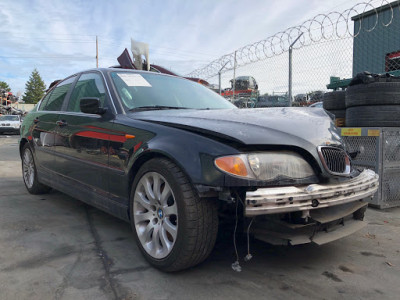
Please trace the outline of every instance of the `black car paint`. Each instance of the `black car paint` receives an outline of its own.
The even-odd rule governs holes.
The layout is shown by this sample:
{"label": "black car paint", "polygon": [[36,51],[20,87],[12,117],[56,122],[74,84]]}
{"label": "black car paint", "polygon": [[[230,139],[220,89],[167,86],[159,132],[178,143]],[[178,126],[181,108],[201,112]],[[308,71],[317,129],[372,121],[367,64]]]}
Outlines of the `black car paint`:
{"label": "black car paint", "polygon": [[[171,127],[178,128],[229,142],[235,145],[235,149],[241,149],[254,150],[258,148],[263,150],[280,148],[291,149],[306,155],[308,160],[318,157],[317,145],[341,145],[341,140],[336,128],[323,109],[295,108],[268,108],[266,109],[254,109],[210,110],[188,110],[133,113],[126,115],[130,118],[160,124]],[[329,177],[319,160],[315,159],[314,163],[318,163],[323,175]]]}
{"label": "black car paint", "polygon": [[[29,142],[34,152],[35,160],[39,163],[38,176],[42,182],[125,220],[129,220],[129,202],[130,186],[138,169],[143,162],[155,156],[164,156],[175,162],[188,176],[193,185],[201,192],[208,188],[220,189],[231,186],[249,188],[264,186],[318,182],[322,177],[328,177],[318,159],[317,145],[340,145],[341,141],[333,124],[322,109],[300,110],[286,108],[251,110],[158,110],[124,113],[124,112],[109,76],[110,69],[98,69],[89,71],[103,73],[108,92],[109,106],[105,115],[95,115],[79,113],[67,113],[65,102],[61,112],[48,112],[34,111],[26,116],[22,129],[20,150],[25,142]],[[288,149],[301,153],[313,166],[320,178],[313,178],[300,182],[262,182],[238,178],[223,173],[214,166],[214,159],[219,156],[236,154],[245,151],[255,151],[268,149]],[[46,133],[54,136],[53,144],[46,146],[41,144],[40,133]],[[56,121],[64,121],[62,126],[57,125]],[[41,119],[38,123],[34,123],[35,118]],[[64,102],[68,101],[69,92]]]}

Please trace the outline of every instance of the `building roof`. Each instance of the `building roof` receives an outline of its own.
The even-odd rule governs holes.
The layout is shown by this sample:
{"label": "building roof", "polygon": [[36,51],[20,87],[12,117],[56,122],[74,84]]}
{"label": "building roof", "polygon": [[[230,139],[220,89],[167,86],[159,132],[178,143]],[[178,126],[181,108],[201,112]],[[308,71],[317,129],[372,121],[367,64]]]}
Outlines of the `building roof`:
{"label": "building roof", "polygon": [[351,19],[354,21],[360,20],[361,19],[375,14],[384,11],[389,10],[390,8],[394,9],[393,8],[400,6],[400,0],[398,0],[387,4],[370,10],[358,15],[352,17]]}

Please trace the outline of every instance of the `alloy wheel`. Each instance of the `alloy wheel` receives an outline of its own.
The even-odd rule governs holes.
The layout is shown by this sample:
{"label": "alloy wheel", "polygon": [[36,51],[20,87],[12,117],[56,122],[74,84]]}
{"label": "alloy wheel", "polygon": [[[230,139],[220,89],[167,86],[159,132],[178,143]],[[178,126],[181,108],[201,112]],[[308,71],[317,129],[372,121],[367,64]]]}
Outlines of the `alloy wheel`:
{"label": "alloy wheel", "polygon": [[25,183],[26,184],[28,188],[32,188],[34,183],[35,171],[35,169],[33,157],[31,152],[29,149],[25,149],[22,162],[23,166],[23,176]]}
{"label": "alloy wheel", "polygon": [[135,228],[141,245],[150,256],[156,259],[162,259],[166,257],[170,254],[177,239],[178,227],[178,211],[176,201],[172,190],[166,179],[160,174],[156,172],[149,172],[144,174],[138,183],[134,194],[133,215]]}

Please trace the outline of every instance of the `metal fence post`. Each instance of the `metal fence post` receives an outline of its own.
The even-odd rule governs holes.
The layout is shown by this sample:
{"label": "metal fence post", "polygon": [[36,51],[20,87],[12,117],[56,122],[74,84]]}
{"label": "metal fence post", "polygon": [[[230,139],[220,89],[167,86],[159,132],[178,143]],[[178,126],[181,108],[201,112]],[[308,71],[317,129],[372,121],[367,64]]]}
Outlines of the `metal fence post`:
{"label": "metal fence post", "polygon": [[220,96],[222,92],[221,83],[221,73],[222,71],[228,63],[229,62],[226,62],[219,71],[218,73],[219,81],[219,92]]}
{"label": "metal fence post", "polygon": [[236,74],[236,70],[237,64],[236,57],[237,51],[235,51],[234,56],[234,67],[233,72],[234,70],[233,75],[233,87],[232,89],[233,93],[232,98],[232,102],[234,102],[235,96],[235,88]]}
{"label": "metal fence post", "polygon": [[288,85],[289,85],[288,89],[289,97],[289,106],[292,106],[293,99],[292,94],[292,52],[293,46],[299,39],[303,34],[302,32],[293,42],[289,47],[289,81]]}

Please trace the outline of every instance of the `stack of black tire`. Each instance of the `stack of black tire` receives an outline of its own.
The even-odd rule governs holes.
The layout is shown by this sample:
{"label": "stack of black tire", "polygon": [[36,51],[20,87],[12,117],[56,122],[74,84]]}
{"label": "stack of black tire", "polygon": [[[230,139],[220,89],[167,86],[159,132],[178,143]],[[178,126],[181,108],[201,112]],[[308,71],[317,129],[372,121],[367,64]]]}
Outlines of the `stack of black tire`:
{"label": "stack of black tire", "polygon": [[335,116],[335,125],[339,127],[344,126],[345,124],[346,112],[345,95],[345,91],[334,91],[332,92],[328,92],[323,95],[323,108],[331,113]]}
{"label": "stack of black tire", "polygon": [[346,111],[346,127],[400,127],[400,78],[391,76],[386,74],[382,75],[375,75],[367,73],[363,73],[356,76],[352,81],[346,91],[345,101]]}

